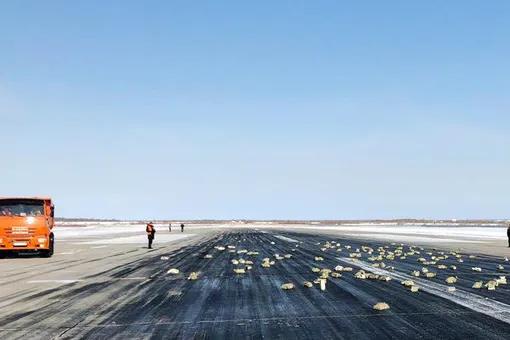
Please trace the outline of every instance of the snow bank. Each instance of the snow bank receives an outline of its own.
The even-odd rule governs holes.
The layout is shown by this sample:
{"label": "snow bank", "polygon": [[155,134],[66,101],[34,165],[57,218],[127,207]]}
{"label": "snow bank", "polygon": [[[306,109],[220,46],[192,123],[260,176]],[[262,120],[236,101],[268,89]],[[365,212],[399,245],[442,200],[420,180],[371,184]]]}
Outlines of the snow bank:
{"label": "snow bank", "polygon": [[[506,239],[506,227],[462,227],[440,226],[397,226],[369,224],[332,226],[310,225],[282,225],[274,224],[270,225],[258,224],[221,224],[219,225],[209,224],[207,225],[186,225],[184,230],[213,229],[229,229],[233,228],[246,229],[259,229],[284,230],[288,229],[321,230],[332,230],[342,232],[353,232],[368,233],[372,235],[386,235],[390,234],[395,235],[414,235],[439,237],[447,239],[455,239],[502,240]],[[118,223],[108,224],[85,224],[82,226],[57,225],[53,230],[56,236],[61,239],[118,234],[140,233],[145,236],[145,224]],[[168,225],[155,225],[157,231],[168,232]],[[180,229],[178,225],[174,225],[172,230],[179,233]]]}
{"label": "snow bank", "polygon": [[417,243],[423,242],[428,243],[445,243],[443,242],[452,243],[485,243],[484,241],[474,240],[459,239],[445,238],[439,238],[419,236],[404,235],[394,234],[377,234],[373,235],[369,234],[353,234],[349,233],[345,236],[351,236],[360,238],[364,238],[372,240],[387,240],[396,242]]}
{"label": "snow bank", "polygon": [[506,227],[417,227],[399,227],[383,226],[361,225],[359,226],[325,226],[321,227],[303,226],[294,227],[292,228],[305,229],[312,229],[346,231],[354,231],[371,233],[376,234],[403,234],[426,235],[441,237],[467,238],[482,239],[494,239],[492,240],[506,239]]}

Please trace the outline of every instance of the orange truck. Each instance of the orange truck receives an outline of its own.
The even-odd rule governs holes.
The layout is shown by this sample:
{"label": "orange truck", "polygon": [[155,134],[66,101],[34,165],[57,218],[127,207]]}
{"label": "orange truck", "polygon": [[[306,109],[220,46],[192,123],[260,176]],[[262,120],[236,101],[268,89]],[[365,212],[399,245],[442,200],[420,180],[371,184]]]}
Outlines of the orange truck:
{"label": "orange truck", "polygon": [[37,197],[27,198],[0,198],[0,257],[5,257],[8,253],[31,252],[37,252],[43,257],[51,257],[54,252],[54,235],[52,231],[55,222],[54,207],[51,198],[41,198]]}

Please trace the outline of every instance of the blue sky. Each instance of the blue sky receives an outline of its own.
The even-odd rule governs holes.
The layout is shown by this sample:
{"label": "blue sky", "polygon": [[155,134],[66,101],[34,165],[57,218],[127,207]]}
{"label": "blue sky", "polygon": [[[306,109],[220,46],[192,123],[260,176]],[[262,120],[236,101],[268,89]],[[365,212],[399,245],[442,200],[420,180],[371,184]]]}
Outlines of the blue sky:
{"label": "blue sky", "polygon": [[54,197],[60,216],[139,219],[160,218],[346,219],[357,218],[509,218],[510,199],[510,43],[510,2],[506,1],[234,1],[22,1],[0,2],[0,142],[5,148],[0,166],[1,196],[40,195]]}

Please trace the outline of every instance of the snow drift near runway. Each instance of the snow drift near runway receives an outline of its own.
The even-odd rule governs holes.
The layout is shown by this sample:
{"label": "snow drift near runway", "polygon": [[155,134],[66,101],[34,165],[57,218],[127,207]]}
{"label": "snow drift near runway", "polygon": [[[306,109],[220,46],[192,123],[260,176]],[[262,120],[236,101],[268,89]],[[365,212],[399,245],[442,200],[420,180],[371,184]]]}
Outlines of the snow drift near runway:
{"label": "snow drift near runway", "polygon": [[498,240],[503,240],[507,238],[505,227],[453,227],[447,226],[441,227],[437,226],[433,227],[419,226],[403,226],[399,227],[391,226],[360,225],[358,226],[297,226],[292,229],[330,230],[353,232],[360,232],[369,233],[374,236],[387,234],[415,235],[430,236],[445,238],[468,238],[475,239]]}
{"label": "snow drift near runway", "polygon": [[445,243],[487,243],[479,240],[465,239],[460,239],[444,238],[417,236],[397,234],[375,234],[351,233],[347,233],[346,236],[350,236],[360,238],[374,240],[374,239],[381,240],[386,240],[398,242],[419,242],[438,243],[436,242]]}

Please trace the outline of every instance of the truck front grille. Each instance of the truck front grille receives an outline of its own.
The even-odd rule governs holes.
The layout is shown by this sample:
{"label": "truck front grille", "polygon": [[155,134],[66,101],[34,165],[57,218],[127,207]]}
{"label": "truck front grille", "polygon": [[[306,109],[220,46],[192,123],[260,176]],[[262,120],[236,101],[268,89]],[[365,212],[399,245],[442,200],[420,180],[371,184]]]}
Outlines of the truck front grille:
{"label": "truck front grille", "polygon": [[36,228],[30,227],[26,227],[18,226],[20,227],[13,226],[15,227],[8,227],[4,228],[6,236],[6,237],[11,238],[17,238],[30,237],[35,236],[35,232]]}

